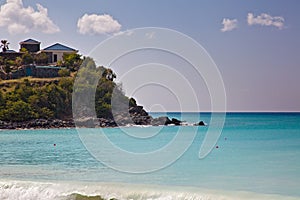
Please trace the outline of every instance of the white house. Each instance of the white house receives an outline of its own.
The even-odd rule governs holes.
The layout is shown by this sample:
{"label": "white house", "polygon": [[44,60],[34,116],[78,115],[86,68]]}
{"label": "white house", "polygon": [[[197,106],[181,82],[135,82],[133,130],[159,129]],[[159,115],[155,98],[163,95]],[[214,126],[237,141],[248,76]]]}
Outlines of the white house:
{"label": "white house", "polygon": [[78,50],[76,50],[72,48],[66,46],[58,43],[55,44],[50,46],[46,48],[41,50],[40,52],[43,52],[47,54],[48,56],[48,62],[51,63],[56,63],[63,60],[63,55],[66,54],[78,53]]}

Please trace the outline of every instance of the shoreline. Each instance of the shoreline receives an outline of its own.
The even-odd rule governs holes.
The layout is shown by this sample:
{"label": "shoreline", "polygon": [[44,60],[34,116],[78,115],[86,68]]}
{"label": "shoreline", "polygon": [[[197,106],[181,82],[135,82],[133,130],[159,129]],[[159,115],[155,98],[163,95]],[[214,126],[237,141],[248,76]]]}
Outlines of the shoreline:
{"label": "shoreline", "polygon": [[79,181],[42,180],[27,180],[5,179],[0,179],[0,196],[13,195],[14,197],[24,195],[23,190],[27,191],[27,195],[48,199],[48,198],[71,199],[76,199],[80,197],[84,199],[93,199],[97,198],[105,200],[112,199],[118,200],[119,199],[141,199],[140,197],[144,197],[143,199],[163,199],[172,197],[173,200],[185,198],[190,199],[217,199],[221,198],[225,200],[248,200],[252,199],[267,200],[279,200],[283,199],[288,200],[295,200],[299,198],[295,196],[277,194],[259,193],[249,191],[212,189],[210,188],[203,188],[195,186],[165,185],[143,184],[135,183],[113,182],[101,182]]}
{"label": "shoreline", "polygon": [[147,126],[154,126],[152,127],[161,126],[207,126],[206,122],[201,121],[197,123],[189,124],[184,121],[179,120],[174,118],[170,119],[168,117],[164,117],[152,118],[151,116],[151,120],[143,123],[137,123],[133,120],[129,122],[127,118],[117,122],[113,120],[111,120],[100,118],[95,119],[91,118],[87,118],[78,120],[75,123],[74,120],[67,120],[53,119],[49,120],[45,119],[36,119],[28,121],[21,122],[3,121],[0,120],[0,130],[40,130],[55,129],[90,128],[110,128],[125,127],[142,126],[140,127]]}

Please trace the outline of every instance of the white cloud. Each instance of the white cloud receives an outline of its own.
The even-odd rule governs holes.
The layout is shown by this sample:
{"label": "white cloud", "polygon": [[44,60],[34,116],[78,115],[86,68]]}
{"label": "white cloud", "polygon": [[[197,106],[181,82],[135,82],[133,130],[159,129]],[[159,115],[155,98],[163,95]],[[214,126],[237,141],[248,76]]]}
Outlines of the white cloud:
{"label": "white cloud", "polygon": [[122,36],[120,35],[130,36],[134,34],[134,31],[130,30],[125,30],[127,31],[120,31],[113,34],[115,36]]}
{"label": "white cloud", "polygon": [[248,13],[247,19],[248,25],[255,25],[270,26],[274,26],[278,28],[278,29],[282,29],[284,26],[284,18],[280,16],[276,16],[274,17],[270,15],[263,13],[260,15],[255,17],[253,13]]}
{"label": "white cloud", "polygon": [[86,14],[79,18],[77,25],[79,33],[84,34],[89,34],[93,35],[98,34],[111,34],[120,32],[121,26],[117,20],[114,20],[111,16],[106,14],[102,15],[91,14],[91,15]]}
{"label": "white cloud", "polygon": [[33,30],[38,31],[49,34],[59,32],[60,30],[57,25],[54,24],[52,20],[48,16],[48,9],[39,4],[36,4],[37,8],[37,12],[34,8],[30,7],[24,8],[22,0],[7,0],[5,4],[0,7],[0,27],[6,27],[10,34],[16,34],[25,33],[29,32]]}
{"label": "white cloud", "polygon": [[238,23],[237,19],[235,19],[229,20],[231,19],[224,18],[222,22],[223,26],[224,27],[220,30],[223,32],[232,31],[232,30],[237,28],[237,23]]}

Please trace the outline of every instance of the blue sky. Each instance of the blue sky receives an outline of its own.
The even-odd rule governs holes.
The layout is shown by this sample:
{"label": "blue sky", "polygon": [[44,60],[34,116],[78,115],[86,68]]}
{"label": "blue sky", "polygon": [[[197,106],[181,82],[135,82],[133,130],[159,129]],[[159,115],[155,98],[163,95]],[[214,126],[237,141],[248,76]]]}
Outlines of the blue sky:
{"label": "blue sky", "polygon": [[[39,1],[33,0],[0,0],[1,7],[0,16],[0,39],[9,39],[11,49],[17,50],[19,42],[30,37],[42,42],[43,48],[56,42],[60,42],[80,50],[81,53],[86,55],[94,46],[117,32],[140,27],[161,27],[173,29],[181,32],[193,38],[207,50],[217,65],[222,75],[225,84],[227,95],[228,111],[300,111],[300,41],[299,37],[300,33],[300,2],[296,0],[255,0],[241,1],[227,0],[221,1],[215,0],[207,1],[159,0],[147,1],[133,0],[127,1],[105,0],[88,0],[84,1],[74,0],[43,0]],[[139,103],[143,104],[149,109],[154,100],[163,102],[167,110],[179,110],[175,105],[167,105],[168,98],[161,99],[149,96],[145,97],[145,93],[141,93],[136,95]],[[23,10],[32,7],[31,11],[26,11],[31,18],[23,20],[13,12],[9,12],[9,8],[4,6],[9,3],[22,6],[17,9]],[[101,23],[107,23],[102,30],[89,26],[95,20]],[[33,14],[39,12],[36,3],[40,5],[49,12],[37,15]],[[203,110],[209,110],[208,102],[203,102]],[[228,19],[227,28],[222,24],[224,19]],[[254,14],[252,21],[247,18],[249,13]],[[78,27],[78,19],[82,19],[81,27]],[[203,95],[199,93],[199,98]]]}

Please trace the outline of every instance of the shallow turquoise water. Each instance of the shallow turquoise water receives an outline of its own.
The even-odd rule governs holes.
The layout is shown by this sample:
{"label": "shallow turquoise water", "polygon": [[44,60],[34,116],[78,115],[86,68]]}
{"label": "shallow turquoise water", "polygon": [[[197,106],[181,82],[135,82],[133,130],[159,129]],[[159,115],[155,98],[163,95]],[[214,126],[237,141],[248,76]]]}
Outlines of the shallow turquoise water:
{"label": "shallow turquoise water", "polygon": [[[187,135],[196,130],[197,134],[189,149],[173,164],[161,170],[152,173],[140,174],[129,174],[116,171],[104,165],[90,154],[81,141],[76,129],[30,130],[0,131],[0,180],[60,181],[93,182],[104,182],[138,184],[172,186],[182,186],[225,191],[245,191],[266,194],[277,194],[285,196],[292,196],[300,198],[300,114],[294,113],[229,113],[226,117],[226,122],[221,136],[216,145],[220,148],[216,148],[204,159],[198,159],[199,149],[207,131],[207,127],[182,127],[182,131]],[[153,132],[159,133],[152,137],[141,139],[130,137],[122,132],[120,128],[109,128],[104,131],[107,137],[116,145],[129,151],[138,152],[149,152],[163,147],[171,141],[176,135],[179,127],[127,127],[123,130],[143,135]],[[184,116],[186,121],[194,123],[198,117],[198,113],[186,113],[182,115],[178,113],[167,113],[171,117],[177,117]],[[205,122],[210,123],[210,113],[205,113],[200,116]],[[161,114],[153,113],[154,117]]]}

